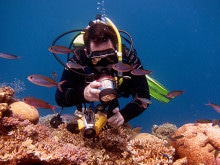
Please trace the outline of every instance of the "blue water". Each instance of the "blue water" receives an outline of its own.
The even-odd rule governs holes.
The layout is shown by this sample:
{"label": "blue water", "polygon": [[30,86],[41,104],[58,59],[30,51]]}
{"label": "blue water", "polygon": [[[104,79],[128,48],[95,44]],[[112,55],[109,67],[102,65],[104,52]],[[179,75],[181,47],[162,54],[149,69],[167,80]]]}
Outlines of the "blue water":
{"label": "blue water", "polygon": [[[170,90],[181,89],[185,90],[185,94],[174,99],[169,104],[165,104],[152,99],[153,104],[141,115],[130,122],[133,126],[143,127],[142,132],[151,132],[151,128],[153,124],[159,125],[167,122],[175,124],[179,127],[184,124],[203,118],[209,119],[220,118],[219,114],[209,107],[204,105],[209,99],[215,103],[220,104],[220,80],[219,76],[220,70],[219,64],[220,60],[220,0],[165,0],[141,0],[137,1],[117,0],[104,0],[104,6],[99,5],[97,0],[83,0],[79,1],[67,0],[60,1],[56,0],[40,0],[36,1],[24,0],[0,0],[0,19],[1,23],[0,32],[0,52],[7,52],[23,57],[19,60],[14,60],[0,59],[0,83],[16,84],[20,84],[23,90],[18,90],[16,96],[20,99],[29,96],[37,97],[55,105],[54,94],[56,88],[47,88],[38,86],[31,83],[27,80],[27,76],[34,73],[46,75],[50,77],[52,72],[56,72],[59,80],[63,69],[48,50],[53,40],[60,34],[69,30],[79,28],[85,28],[90,20],[94,19],[96,14],[101,12],[107,15],[114,23],[119,28],[127,31],[133,36],[134,44],[141,60],[146,69],[153,70],[153,77],[163,84]],[[51,110],[39,109],[41,116],[51,113]],[[129,100],[120,99],[122,107]],[[66,109],[64,113],[71,113],[74,109]]]}

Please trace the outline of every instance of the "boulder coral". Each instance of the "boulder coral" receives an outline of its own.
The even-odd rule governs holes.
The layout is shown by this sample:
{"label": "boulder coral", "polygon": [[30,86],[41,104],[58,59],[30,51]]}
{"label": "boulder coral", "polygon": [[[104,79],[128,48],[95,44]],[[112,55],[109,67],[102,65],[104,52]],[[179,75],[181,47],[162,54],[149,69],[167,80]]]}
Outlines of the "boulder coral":
{"label": "boulder coral", "polygon": [[16,101],[18,102],[15,102],[11,104],[10,105],[10,110],[12,111],[13,115],[20,115],[20,118],[24,119],[28,119],[30,121],[34,124],[37,124],[39,119],[39,115],[38,110],[34,107],[29,105],[24,102],[20,101]]}
{"label": "boulder coral", "polygon": [[185,157],[187,158],[187,165],[196,165],[200,164],[209,165],[220,165],[220,153],[219,155],[220,147],[220,129],[218,125],[213,126],[211,123],[196,123],[194,124],[186,124],[179,128],[172,137],[170,141],[171,144],[175,147],[177,155],[182,158]]}
{"label": "boulder coral", "polygon": [[164,123],[164,124],[157,126],[159,125],[153,125],[152,130],[152,134],[156,136],[161,139],[168,140],[170,136],[171,137],[177,129],[176,125],[169,123]]}
{"label": "boulder coral", "polygon": [[15,92],[14,89],[8,86],[3,86],[1,87],[0,88],[0,118],[4,116],[4,115],[9,109],[12,110],[8,113],[11,113],[12,111],[12,115],[17,115],[21,117],[19,118],[24,120],[27,119],[33,123],[35,124],[37,123],[39,119],[39,115],[38,110],[34,107],[27,104],[21,101],[18,101],[14,96]]}

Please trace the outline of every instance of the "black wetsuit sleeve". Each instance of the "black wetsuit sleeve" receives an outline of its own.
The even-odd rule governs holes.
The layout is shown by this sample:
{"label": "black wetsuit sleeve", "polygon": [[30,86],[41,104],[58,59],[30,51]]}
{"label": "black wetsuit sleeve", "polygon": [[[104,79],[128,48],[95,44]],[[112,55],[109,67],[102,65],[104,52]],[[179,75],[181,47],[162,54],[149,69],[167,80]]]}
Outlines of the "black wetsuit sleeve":
{"label": "black wetsuit sleeve", "polygon": [[84,88],[85,88],[87,84],[85,81],[85,80],[84,76],[82,76],[78,75],[70,70],[64,69],[61,79],[61,81],[65,80],[65,83],[61,85],[62,91],[58,90],[58,89],[56,90],[55,99],[58,105],[62,107],[67,107],[72,106],[86,102],[85,98],[84,97]]}
{"label": "black wetsuit sleeve", "polygon": [[[139,76],[137,76],[131,75],[131,83],[130,85],[131,93],[134,99],[123,108],[120,111],[120,112],[124,118],[125,122],[127,122],[132,119],[136,117],[146,110],[146,108],[143,108],[140,103],[135,102],[135,97],[145,98],[149,100],[150,100],[149,86],[148,85],[147,80],[145,75]],[[124,61],[127,63],[140,69],[144,69],[142,66],[141,62],[136,53],[137,52],[133,52],[126,56],[127,61]],[[125,53],[126,55],[126,52]]]}
{"label": "black wetsuit sleeve", "polygon": [[[148,84],[145,76],[135,76],[133,77],[132,78],[132,90],[133,96],[137,96],[143,98],[149,99],[150,101],[150,97]],[[138,116],[147,109],[145,108],[143,108],[140,103],[133,100],[125,106],[120,112],[124,118],[125,122],[127,122],[132,119]]]}

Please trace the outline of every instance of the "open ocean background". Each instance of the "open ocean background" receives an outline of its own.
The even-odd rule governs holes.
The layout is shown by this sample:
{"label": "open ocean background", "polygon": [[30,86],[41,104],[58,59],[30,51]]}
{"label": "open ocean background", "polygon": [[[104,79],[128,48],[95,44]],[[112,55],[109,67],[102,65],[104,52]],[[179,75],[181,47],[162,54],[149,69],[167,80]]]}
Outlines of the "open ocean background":
{"label": "open ocean background", "polygon": [[[219,119],[220,115],[210,107],[204,105],[210,100],[216,104],[220,104],[220,8],[220,0],[140,0],[136,1],[118,0],[83,0],[79,1],[69,0],[64,0],[60,1],[56,0],[0,0],[0,52],[5,52],[17,55],[23,57],[19,60],[10,60],[0,58],[0,84],[7,84],[12,86],[17,90],[16,97],[20,99],[24,97],[31,96],[39,98],[55,106],[54,94],[56,88],[48,88],[35,85],[26,80],[28,75],[36,73],[51,77],[52,72],[57,72],[57,80],[59,80],[63,70],[63,68],[55,59],[48,49],[54,39],[59,35],[67,31],[74,29],[85,28],[90,20],[94,20],[97,13],[104,14],[113,21],[118,28],[129,32],[132,36],[139,56],[145,69],[153,70],[153,77],[165,86],[170,90],[174,90],[178,89],[185,90],[185,94],[178,97],[166,104],[157,101],[152,98],[153,104],[141,115],[129,122],[135,127],[142,127],[142,132],[150,132],[153,124],[159,125],[167,122],[175,124],[179,127],[186,123],[190,123],[194,122],[198,119]],[[46,109],[39,109],[40,115],[43,116],[51,113],[51,111]],[[64,109],[63,113],[73,113],[76,107]],[[121,108],[125,105],[127,99],[121,99]]]}

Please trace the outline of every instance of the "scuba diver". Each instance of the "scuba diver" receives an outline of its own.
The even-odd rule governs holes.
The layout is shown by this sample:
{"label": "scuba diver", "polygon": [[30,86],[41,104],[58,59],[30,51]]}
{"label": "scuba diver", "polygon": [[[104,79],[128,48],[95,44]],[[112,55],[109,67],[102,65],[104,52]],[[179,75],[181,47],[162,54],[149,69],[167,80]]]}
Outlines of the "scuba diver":
{"label": "scuba diver", "polygon": [[[135,49],[129,48],[124,44],[121,43],[121,38],[119,34],[119,31],[108,18],[97,15],[95,21],[90,21],[88,26],[83,32],[83,40],[84,44],[76,47],[72,50],[72,46],[70,49],[71,57],[69,57],[62,74],[61,81],[65,81],[61,86],[62,91],[58,89],[56,91],[55,98],[58,105],[62,107],[67,107],[76,106],[80,111],[83,105],[91,103],[91,108],[94,102],[99,102],[102,108],[106,109],[107,119],[107,125],[114,127],[118,127],[143,113],[151,103],[148,83],[145,74],[132,74],[132,70],[142,70],[143,68],[141,62],[136,53]],[[123,97],[128,98],[132,95],[132,99],[122,108],[120,107],[118,98]]]}

